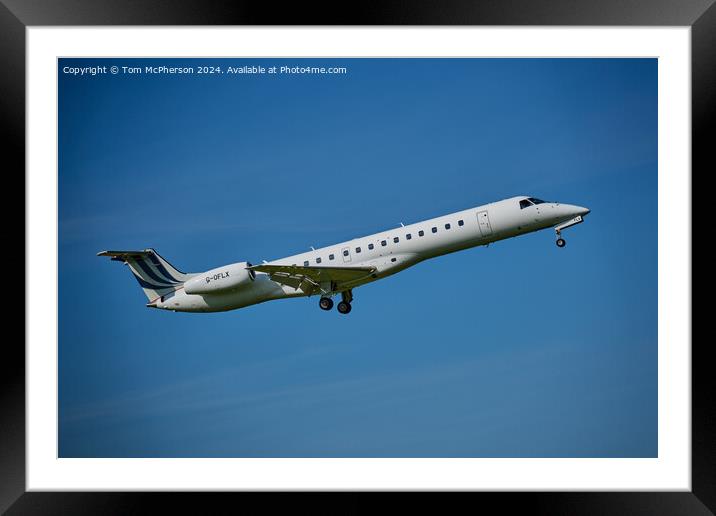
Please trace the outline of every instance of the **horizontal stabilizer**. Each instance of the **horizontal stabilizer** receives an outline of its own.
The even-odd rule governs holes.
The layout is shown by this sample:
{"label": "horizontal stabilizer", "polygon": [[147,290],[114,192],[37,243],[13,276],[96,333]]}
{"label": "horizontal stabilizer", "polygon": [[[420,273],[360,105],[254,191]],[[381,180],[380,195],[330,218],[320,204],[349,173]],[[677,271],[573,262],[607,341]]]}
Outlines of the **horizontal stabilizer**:
{"label": "horizontal stabilizer", "polygon": [[99,256],[106,256],[110,257],[113,261],[126,261],[130,258],[137,258],[150,255],[145,251],[113,251],[102,251],[96,254]]}

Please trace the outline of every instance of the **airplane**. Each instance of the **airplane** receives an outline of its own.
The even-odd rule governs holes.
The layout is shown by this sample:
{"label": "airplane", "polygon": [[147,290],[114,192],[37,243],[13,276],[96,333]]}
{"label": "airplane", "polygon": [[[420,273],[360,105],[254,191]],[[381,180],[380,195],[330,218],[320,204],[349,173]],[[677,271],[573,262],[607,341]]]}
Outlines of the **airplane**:
{"label": "airplane", "polygon": [[271,300],[319,295],[319,308],[327,311],[333,308],[333,297],[340,294],[341,300],[337,306],[338,313],[345,314],[351,313],[354,289],[394,274],[425,260],[458,251],[553,227],[556,234],[556,246],[565,247],[562,231],[582,222],[590,210],[580,206],[544,201],[534,197],[518,196],[416,223],[391,229],[307,252],[256,265],[247,261],[230,264],[200,273],[185,273],[178,270],[151,248],[140,251],[100,251],[97,256],[107,256],[128,266],[149,299],[147,307],[177,312],[220,312],[241,308]]}

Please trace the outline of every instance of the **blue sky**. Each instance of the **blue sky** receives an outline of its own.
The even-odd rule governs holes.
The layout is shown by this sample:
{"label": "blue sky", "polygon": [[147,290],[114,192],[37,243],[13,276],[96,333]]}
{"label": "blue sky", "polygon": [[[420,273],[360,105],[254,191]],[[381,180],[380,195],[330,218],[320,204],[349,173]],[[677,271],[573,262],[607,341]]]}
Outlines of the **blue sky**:
{"label": "blue sky", "polygon": [[[543,59],[133,60],[61,59],[59,65],[59,447],[62,457],[652,457],[657,455],[657,63],[656,59]],[[320,311],[316,298],[276,301],[218,315],[169,313],[145,308],[146,299],[126,267],[95,256],[99,250],[154,248],[181,270],[196,272],[233,262],[269,260],[520,194],[586,206],[592,210],[585,223],[565,232],[567,247],[557,249],[551,229],[438,258],[354,291],[353,311],[347,316]],[[347,66],[346,75],[100,75],[80,77],[61,73],[62,66],[118,65],[278,65]]]}

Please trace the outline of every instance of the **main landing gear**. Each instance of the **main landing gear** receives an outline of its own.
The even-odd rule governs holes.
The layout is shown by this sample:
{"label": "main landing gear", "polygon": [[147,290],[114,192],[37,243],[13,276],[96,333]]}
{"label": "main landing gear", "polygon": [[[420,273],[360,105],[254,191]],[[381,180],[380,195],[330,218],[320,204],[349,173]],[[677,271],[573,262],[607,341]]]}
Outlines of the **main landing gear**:
{"label": "main landing gear", "polygon": [[[337,308],[338,312],[342,314],[349,314],[352,308],[351,303],[353,299],[352,290],[341,292],[342,301],[338,303]],[[330,297],[321,297],[319,301],[319,307],[324,310],[331,310],[334,303]]]}
{"label": "main landing gear", "polygon": [[342,314],[349,314],[352,308],[351,303],[353,299],[352,290],[348,290],[341,293],[342,297],[342,301],[337,305],[337,310]]}

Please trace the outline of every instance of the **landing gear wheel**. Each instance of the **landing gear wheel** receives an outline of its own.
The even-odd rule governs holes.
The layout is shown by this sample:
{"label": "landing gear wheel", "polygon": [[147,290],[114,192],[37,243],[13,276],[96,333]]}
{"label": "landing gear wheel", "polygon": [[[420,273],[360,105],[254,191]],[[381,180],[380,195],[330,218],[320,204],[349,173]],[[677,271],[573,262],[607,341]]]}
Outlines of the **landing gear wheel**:
{"label": "landing gear wheel", "polygon": [[332,300],[333,299],[331,299],[327,297],[321,297],[319,301],[319,307],[322,309],[327,311],[332,309],[332,308],[334,304]]}
{"label": "landing gear wheel", "polygon": [[556,240],[556,245],[561,248],[565,246],[566,245],[566,241],[564,239],[560,238]]}
{"label": "landing gear wheel", "polygon": [[338,312],[342,314],[348,314],[351,310],[352,309],[351,304],[343,301],[342,300],[339,304],[338,302],[337,308]]}

